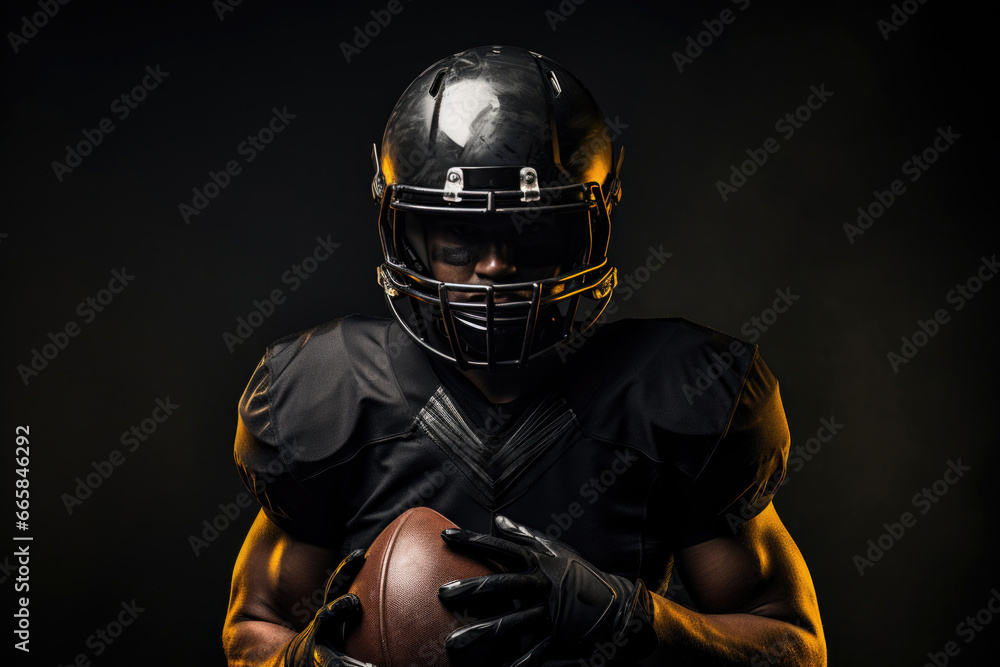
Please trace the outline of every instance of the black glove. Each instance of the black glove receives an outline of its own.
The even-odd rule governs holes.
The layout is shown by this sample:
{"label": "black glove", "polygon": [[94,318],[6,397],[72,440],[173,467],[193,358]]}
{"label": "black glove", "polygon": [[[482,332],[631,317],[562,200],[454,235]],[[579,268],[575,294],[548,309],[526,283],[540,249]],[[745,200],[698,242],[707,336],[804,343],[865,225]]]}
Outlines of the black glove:
{"label": "black glove", "polygon": [[343,648],[347,631],[358,624],[362,612],[360,600],[355,594],[345,594],[365,561],[365,550],[356,550],[347,556],[338,566],[327,582],[322,606],[317,612],[312,622],[286,646],[284,657],[284,667],[375,667],[371,664],[343,655]]}
{"label": "black glove", "polygon": [[516,600],[517,611],[465,626],[451,633],[445,643],[450,655],[459,663],[479,659],[490,652],[490,645],[499,646],[533,636],[528,650],[511,664],[517,667],[539,664],[546,659],[588,659],[599,651],[610,660],[610,654],[633,661],[648,657],[656,647],[652,598],[641,579],[635,582],[599,571],[570,547],[500,515],[494,520],[502,538],[459,529],[444,530],[442,536],[449,547],[461,553],[501,565],[504,573],[450,582],[440,587],[439,598],[450,606],[495,603],[497,599]]}

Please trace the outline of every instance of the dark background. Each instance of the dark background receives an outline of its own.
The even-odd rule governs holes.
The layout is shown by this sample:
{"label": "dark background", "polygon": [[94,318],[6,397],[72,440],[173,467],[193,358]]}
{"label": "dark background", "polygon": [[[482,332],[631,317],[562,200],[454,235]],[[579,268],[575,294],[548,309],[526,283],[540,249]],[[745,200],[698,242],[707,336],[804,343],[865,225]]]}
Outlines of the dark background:
{"label": "dark background", "polygon": [[[246,508],[196,554],[190,542],[243,490],[231,458],[237,400],[268,341],[349,312],[385,314],[373,267],[379,262],[369,155],[400,92],[423,68],[450,53],[483,43],[511,43],[549,55],[579,75],[619,126],[627,151],[612,253],[622,275],[631,275],[660,244],[674,256],[619,308],[619,317],[683,316],[733,334],[772,305],[777,288],[800,297],[756,341],[781,386],[795,449],[831,418],[844,427],[792,471],[775,504],[810,566],[823,616],[832,665],[921,665],[953,640],[961,651],[950,663],[972,666],[997,648],[1000,623],[988,624],[967,643],[956,626],[985,606],[1000,578],[994,572],[997,350],[993,326],[1000,285],[990,281],[958,312],[945,296],[996,252],[994,117],[986,120],[997,79],[986,39],[997,18],[979,7],[928,1],[886,40],[876,23],[894,12],[890,3],[792,5],[752,0],[746,9],[722,0],[683,7],[586,0],[552,28],[546,10],[559,12],[559,2],[507,3],[493,11],[474,3],[410,2],[348,63],[340,49],[386,2],[334,7],[246,0],[220,19],[212,2],[122,5],[73,0],[15,52],[6,36],[3,51],[0,259],[3,277],[5,366],[2,407],[9,481],[14,482],[14,426],[31,425],[31,529],[6,533],[32,535],[30,571],[31,655],[17,654],[17,664],[64,665],[83,654],[95,664],[225,664],[220,642],[231,569],[255,511]],[[842,227],[899,177],[907,191],[852,245]],[[724,203],[715,185],[770,136],[781,148]],[[277,287],[288,297],[232,354],[221,337]],[[186,225],[177,208],[234,158],[244,170]],[[681,74],[671,57],[726,7],[737,17]],[[951,316],[914,358],[894,372],[886,357],[941,307]],[[116,128],[60,183],[50,166],[108,116]],[[267,124],[275,106],[297,116],[251,164],[237,152],[238,143]],[[916,183],[900,172],[902,163],[931,144],[940,126],[961,136]],[[917,522],[861,577],[853,560],[908,510]],[[72,319],[82,330],[26,386],[17,371]],[[328,235],[341,246],[294,292],[280,277]],[[123,121],[109,105],[157,65],[170,75]],[[123,267],[136,278],[89,324],[76,309]],[[805,103],[813,85],[834,93],[790,139],[775,131],[775,121]],[[70,514],[63,499],[115,449],[125,460]],[[957,460],[972,468],[923,515],[911,500]],[[180,407],[129,453],[119,439],[167,397]],[[143,611],[110,646],[87,640],[133,599]],[[37,2],[5,2],[0,25],[5,36],[39,10]],[[12,540],[0,573],[13,624]]]}

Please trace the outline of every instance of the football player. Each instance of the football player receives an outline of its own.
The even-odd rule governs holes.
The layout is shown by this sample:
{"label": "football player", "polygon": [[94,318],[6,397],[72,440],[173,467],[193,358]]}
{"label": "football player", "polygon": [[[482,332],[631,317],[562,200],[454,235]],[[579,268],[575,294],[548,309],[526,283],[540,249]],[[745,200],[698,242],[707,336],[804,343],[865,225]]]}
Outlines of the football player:
{"label": "football player", "polygon": [[[453,663],[574,664],[827,664],[816,595],[804,560],[770,503],[783,478],[790,439],[777,383],[753,345],[681,319],[604,321],[617,279],[607,259],[611,210],[620,202],[622,152],[615,160],[606,120],[590,93],[574,75],[548,58],[519,48],[482,46],[432,64],[406,89],[391,115],[375,163],[373,194],[380,206],[377,228],[385,258],[377,273],[393,318],[346,317],[282,339],[268,347],[240,402],[235,457],[241,474],[262,505],[237,561],[223,640],[231,665],[362,665],[343,651],[345,634],[363,611],[346,587],[363,562],[364,551],[393,519],[410,507],[426,504],[460,526],[441,535],[451,549],[502,565],[503,573],[444,584],[439,597],[448,606],[517,601],[505,614],[473,621],[449,635],[446,646]],[[680,573],[694,609],[664,597],[673,569]],[[326,597],[313,618],[303,612],[304,604],[327,582]],[[695,401],[685,391],[704,377]]]}

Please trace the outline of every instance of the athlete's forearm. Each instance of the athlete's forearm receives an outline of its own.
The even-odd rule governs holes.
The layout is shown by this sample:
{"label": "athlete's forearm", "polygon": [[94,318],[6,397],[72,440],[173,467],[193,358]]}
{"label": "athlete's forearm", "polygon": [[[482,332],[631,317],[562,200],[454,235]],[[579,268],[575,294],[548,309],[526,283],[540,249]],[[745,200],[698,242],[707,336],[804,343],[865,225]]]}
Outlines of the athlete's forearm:
{"label": "athlete's forearm", "polygon": [[294,631],[282,625],[264,621],[247,620],[228,624],[224,630],[223,641],[229,667],[283,667],[286,647],[297,636]]}
{"label": "athlete's forearm", "polygon": [[655,653],[643,664],[652,665],[696,664],[731,665],[758,667],[796,666],[823,667],[827,665],[825,642],[822,636],[810,630],[786,621],[761,615],[746,613],[722,614],[702,614],[671,601],[654,593],[654,620],[659,646]]}

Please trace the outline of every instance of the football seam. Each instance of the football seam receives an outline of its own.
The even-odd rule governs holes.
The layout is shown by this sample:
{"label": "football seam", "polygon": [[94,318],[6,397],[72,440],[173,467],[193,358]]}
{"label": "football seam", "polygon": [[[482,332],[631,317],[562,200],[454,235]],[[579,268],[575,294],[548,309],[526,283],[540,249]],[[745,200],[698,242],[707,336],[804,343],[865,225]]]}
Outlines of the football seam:
{"label": "football seam", "polygon": [[391,536],[383,552],[380,570],[379,607],[379,638],[383,665],[392,665],[388,639],[388,614],[386,608],[388,602],[386,592],[388,581],[388,575],[389,563],[395,542],[403,527],[412,517],[412,511],[408,511]]}

